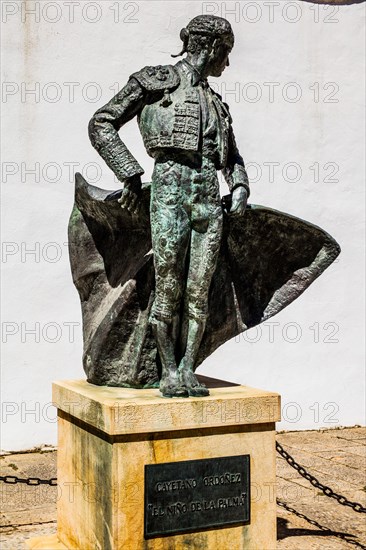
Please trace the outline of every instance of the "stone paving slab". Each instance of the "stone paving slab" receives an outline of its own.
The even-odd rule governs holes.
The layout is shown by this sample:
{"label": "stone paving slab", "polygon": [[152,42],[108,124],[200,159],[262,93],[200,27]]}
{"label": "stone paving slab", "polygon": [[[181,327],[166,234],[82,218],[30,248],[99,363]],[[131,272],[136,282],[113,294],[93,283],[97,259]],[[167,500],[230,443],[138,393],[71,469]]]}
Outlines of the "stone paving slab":
{"label": "stone paving slab", "polygon": [[[331,460],[340,464],[344,464],[350,468],[361,469],[366,469],[366,457],[352,453],[353,454],[352,459],[352,464],[350,464],[349,457],[349,452],[342,450],[334,450],[330,451],[323,451],[320,456],[328,460]],[[366,439],[365,442],[366,445]]]}
{"label": "stone paving slab", "polygon": [[4,528],[0,528],[0,546],[1,550],[25,550],[25,541],[31,538],[56,533],[56,520],[40,525],[28,525],[16,528],[17,529]]}
{"label": "stone paving slab", "polygon": [[366,447],[362,447],[359,445],[357,446],[352,446],[347,448],[347,452],[361,457],[365,457],[366,459]]}
{"label": "stone paving slab", "polygon": [[[277,497],[300,514],[311,520],[315,520],[320,525],[315,525],[293,513],[278,506],[278,533],[277,550],[332,550],[357,548],[366,549],[366,515],[355,512],[351,509],[326,496],[302,477],[277,454],[276,464],[277,470]],[[279,433],[277,439],[289,453],[323,483],[335,489],[350,500],[366,505],[366,428],[354,427],[341,429]],[[0,482],[0,549],[5,550],[22,550],[26,539],[43,535],[51,535],[56,532],[56,512],[57,496],[60,488],[47,486],[30,487],[22,484],[9,485]],[[56,451],[40,452],[16,453],[0,457],[0,465],[1,475],[15,475],[19,477],[36,477],[48,479],[56,476]],[[340,539],[342,535],[347,537],[351,542]]]}

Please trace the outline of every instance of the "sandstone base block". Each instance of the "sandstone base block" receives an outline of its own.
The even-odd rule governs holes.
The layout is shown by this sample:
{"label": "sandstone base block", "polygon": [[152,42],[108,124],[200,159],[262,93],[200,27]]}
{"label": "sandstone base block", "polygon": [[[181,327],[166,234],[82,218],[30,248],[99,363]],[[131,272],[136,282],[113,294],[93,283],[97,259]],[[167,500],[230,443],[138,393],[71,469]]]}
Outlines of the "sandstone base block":
{"label": "sandstone base block", "polygon": [[[222,384],[210,384],[210,396],[203,398],[163,399],[156,389],[143,390],[94,386],[84,381],[70,381],[54,382],[53,400],[58,409],[58,537],[40,537],[28,543],[29,548],[95,550],[173,550],[213,550],[228,548],[239,550],[276,550],[275,448],[275,422],[280,419],[280,399],[278,394],[238,385]],[[203,529],[194,528],[195,517],[190,508],[184,524],[192,520],[192,530],[146,537],[146,514],[152,513],[145,500],[145,466],[224,457],[237,457],[249,454],[250,475],[250,520],[232,525],[219,525]],[[161,526],[166,525],[165,510],[157,505],[153,513],[162,515]]]}

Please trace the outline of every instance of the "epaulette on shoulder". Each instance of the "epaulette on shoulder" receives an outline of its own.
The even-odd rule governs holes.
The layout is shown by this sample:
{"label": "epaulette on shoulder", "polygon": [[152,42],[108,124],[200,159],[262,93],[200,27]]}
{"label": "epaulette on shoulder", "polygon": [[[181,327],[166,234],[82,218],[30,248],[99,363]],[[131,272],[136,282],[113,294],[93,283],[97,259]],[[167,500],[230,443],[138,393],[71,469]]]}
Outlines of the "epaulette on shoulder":
{"label": "epaulette on shoulder", "polygon": [[172,89],[178,86],[180,82],[180,77],[176,69],[171,65],[159,65],[157,66],[147,66],[137,72],[132,74],[129,78],[134,78],[139,82],[142,87],[148,91],[158,91],[168,89]]}

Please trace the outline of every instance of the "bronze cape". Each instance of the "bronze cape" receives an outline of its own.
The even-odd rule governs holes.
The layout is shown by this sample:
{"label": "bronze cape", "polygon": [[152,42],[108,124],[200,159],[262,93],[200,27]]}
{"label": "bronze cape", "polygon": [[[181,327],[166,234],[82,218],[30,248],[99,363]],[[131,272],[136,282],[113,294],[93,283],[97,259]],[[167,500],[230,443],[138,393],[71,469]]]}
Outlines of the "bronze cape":
{"label": "bronze cape", "polygon": [[[81,298],[84,343],[83,364],[89,382],[93,384],[136,388],[158,386],[160,363],[150,321],[150,314],[154,292],[154,271],[149,218],[150,189],[148,184],[142,188],[142,210],[139,216],[132,216],[116,202],[122,193],[103,190],[88,184],[81,175],[76,174],[75,201],[69,224],[69,249],[73,280]],[[209,313],[196,367],[223,343],[244,331],[267,320],[292,302],[333,262],[340,252],[340,247],[330,235],[315,225],[281,212],[261,206],[248,205],[245,215],[237,218],[224,214],[224,227],[218,262],[212,281],[209,297]],[[223,203],[227,205],[231,197],[224,197]]]}

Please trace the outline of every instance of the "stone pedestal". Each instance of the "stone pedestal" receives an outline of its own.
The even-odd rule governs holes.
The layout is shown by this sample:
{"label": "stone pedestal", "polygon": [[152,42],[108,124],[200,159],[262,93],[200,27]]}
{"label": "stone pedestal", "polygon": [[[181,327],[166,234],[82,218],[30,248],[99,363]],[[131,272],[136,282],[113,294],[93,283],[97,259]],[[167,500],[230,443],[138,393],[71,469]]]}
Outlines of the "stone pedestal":
{"label": "stone pedestal", "polygon": [[[278,394],[226,383],[226,387],[211,387],[209,398],[163,399],[157,390],[140,390],[94,386],[84,381],[63,381],[54,383],[53,400],[58,409],[58,480],[59,488],[57,537],[41,537],[27,543],[30,548],[49,548],[123,550],[213,549],[226,548],[254,550],[274,550],[276,546],[275,453],[275,422],[280,419],[280,399]],[[157,464],[243,455],[249,455],[250,469],[250,522],[145,538],[144,531],[145,513],[165,514],[163,509],[145,511],[145,466]],[[192,527],[196,520],[192,514]]]}

